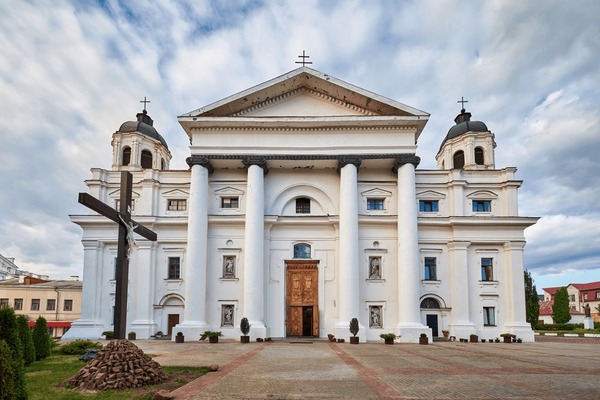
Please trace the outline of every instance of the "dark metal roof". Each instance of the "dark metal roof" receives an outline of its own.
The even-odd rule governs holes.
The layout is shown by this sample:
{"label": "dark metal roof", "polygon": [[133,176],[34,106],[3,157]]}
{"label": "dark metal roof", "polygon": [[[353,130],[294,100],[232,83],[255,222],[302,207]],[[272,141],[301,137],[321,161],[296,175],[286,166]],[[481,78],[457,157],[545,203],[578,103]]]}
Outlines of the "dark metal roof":
{"label": "dark metal roof", "polygon": [[485,123],[478,121],[470,121],[471,114],[462,109],[460,114],[455,118],[456,125],[452,126],[449,130],[440,147],[441,150],[446,141],[455,138],[464,134],[468,132],[489,132],[489,130]]}
{"label": "dark metal roof", "polygon": [[138,121],[127,121],[123,123],[120,127],[118,131],[126,133],[127,132],[138,132],[156,140],[160,141],[163,146],[168,149],[168,146],[165,140],[152,125],[153,123],[152,119],[148,116],[146,110],[141,113],[137,114]]}

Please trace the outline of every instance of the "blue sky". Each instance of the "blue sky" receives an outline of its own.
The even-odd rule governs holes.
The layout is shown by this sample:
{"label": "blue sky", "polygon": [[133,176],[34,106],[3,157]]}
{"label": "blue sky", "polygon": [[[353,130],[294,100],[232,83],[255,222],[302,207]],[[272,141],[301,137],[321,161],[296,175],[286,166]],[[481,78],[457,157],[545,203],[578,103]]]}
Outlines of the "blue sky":
{"label": "blue sky", "polygon": [[517,178],[524,180],[519,199],[521,215],[542,217],[538,223],[527,230],[526,264],[538,288],[600,280],[600,114],[600,2],[593,0],[573,2],[512,0],[471,2],[446,1],[303,1],[151,1],[38,1],[0,2],[0,71],[2,159],[0,165],[0,255],[13,258],[20,268],[58,278],[82,274],[81,230],[67,216],[84,212],[76,200],[92,167],[111,168],[111,135],[125,121],[134,119],[145,95],[152,102],[146,107],[173,153],[172,168],[187,169],[188,142],[175,117],[295,69],[297,57],[305,49],[314,69],[432,114],[419,142],[420,168],[435,168],[435,153],[461,107],[455,102],[464,96],[474,119],[484,121],[496,135],[496,167],[517,166]]}

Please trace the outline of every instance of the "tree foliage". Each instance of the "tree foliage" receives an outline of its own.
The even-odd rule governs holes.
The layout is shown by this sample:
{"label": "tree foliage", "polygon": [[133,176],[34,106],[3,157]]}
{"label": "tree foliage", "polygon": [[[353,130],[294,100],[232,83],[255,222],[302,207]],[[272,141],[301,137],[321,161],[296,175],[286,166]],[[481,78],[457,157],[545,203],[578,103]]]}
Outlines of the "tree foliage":
{"label": "tree foliage", "polygon": [[0,399],[11,399],[15,397],[15,376],[11,351],[5,340],[0,339]]}
{"label": "tree foliage", "polygon": [[28,321],[27,317],[23,315],[18,315],[17,318],[18,333],[23,347],[23,357],[25,366],[29,366],[33,362],[35,361],[35,349],[32,337],[31,329],[29,328]]}
{"label": "tree foliage", "polygon": [[349,329],[353,336],[356,336],[359,330],[359,322],[357,318],[352,318],[350,321],[349,325]]}
{"label": "tree foliage", "polygon": [[568,292],[566,287],[562,287],[555,292],[554,298],[554,302],[552,307],[553,313],[553,318],[555,323],[560,324],[569,322],[571,318],[570,312]]}
{"label": "tree foliage", "polygon": [[530,272],[524,270],[525,290],[526,316],[526,320],[531,324],[532,328],[538,323],[539,317],[539,301],[537,291],[532,278]]}
{"label": "tree foliage", "polygon": [[27,398],[25,386],[25,378],[23,356],[23,350],[20,338],[18,332],[16,316],[13,309],[9,307],[0,308],[0,341],[3,340],[10,350],[10,356],[13,376],[12,381],[12,395],[11,399],[22,400]]}
{"label": "tree foliage", "polygon": [[40,316],[36,321],[36,325],[34,326],[32,336],[35,349],[36,359],[37,361],[47,358],[50,354],[50,339],[47,326],[47,322],[44,317]]}

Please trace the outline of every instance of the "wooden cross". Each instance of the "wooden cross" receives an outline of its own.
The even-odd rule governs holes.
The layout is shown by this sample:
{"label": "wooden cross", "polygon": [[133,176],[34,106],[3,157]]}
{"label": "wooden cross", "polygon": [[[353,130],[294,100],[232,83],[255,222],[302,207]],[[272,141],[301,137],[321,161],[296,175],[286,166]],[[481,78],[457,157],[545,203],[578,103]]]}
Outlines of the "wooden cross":
{"label": "wooden cross", "polygon": [[140,103],[144,103],[144,110],[146,110],[146,106],[148,102],[149,103],[151,102],[146,100],[146,96],[145,96],[143,101],[140,101]]}
{"label": "wooden cross", "polygon": [[457,101],[457,103],[461,103],[462,112],[466,111],[465,110],[464,103],[469,102],[463,99],[465,98],[462,96],[461,95],[461,100],[459,101]]}
{"label": "wooden cross", "polygon": [[303,50],[303,52],[301,56],[298,56],[298,58],[302,58],[302,61],[297,61],[294,63],[301,64],[304,66],[307,64],[312,64],[312,62],[308,61],[305,60],[308,58],[310,58],[310,56],[305,55],[305,50]]}
{"label": "wooden cross", "polygon": [[120,200],[119,211],[116,210],[87,193],[79,193],[78,201],[82,204],[96,212],[119,224],[118,247],[116,266],[116,285],[114,319],[114,337],[117,339],[125,339],[126,323],[128,281],[130,242],[133,242],[133,233],[136,233],[151,241],[156,241],[157,237],[156,233],[131,219],[132,181],[132,174],[126,171],[121,171]]}

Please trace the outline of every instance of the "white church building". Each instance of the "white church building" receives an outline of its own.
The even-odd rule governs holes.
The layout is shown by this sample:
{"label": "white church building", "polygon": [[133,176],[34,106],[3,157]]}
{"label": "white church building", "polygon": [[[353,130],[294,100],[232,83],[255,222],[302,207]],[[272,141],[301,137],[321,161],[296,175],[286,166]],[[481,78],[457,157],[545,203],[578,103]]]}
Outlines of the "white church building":
{"label": "white church building", "polygon": [[[133,121],[124,122],[112,136],[113,157],[111,170],[92,168],[92,177],[86,181],[90,194],[109,205],[118,206],[121,170],[133,173],[133,218],[158,234],[156,243],[137,236],[130,260],[127,332],[136,332],[138,338],[183,332],[187,340],[197,340],[205,330],[220,331],[227,338],[240,338],[239,323],[244,316],[251,322],[251,338],[325,337],[329,334],[349,339],[349,320],[359,319],[361,340],[379,340],[380,333],[396,333],[402,342],[417,342],[421,332],[435,338],[446,331],[457,339],[476,334],[485,340],[510,332],[528,342],[535,338],[525,316],[523,251],[525,245],[524,230],[538,219],[518,215],[516,167],[495,168],[495,134],[463,108],[446,134],[441,131],[436,170],[418,170],[417,143],[430,115],[304,66],[278,77],[177,118],[190,142],[189,170],[170,170],[171,152],[145,110]],[[82,214],[69,216],[83,231],[83,303],[81,320],[75,321],[65,338],[99,338],[103,331],[112,330],[115,289],[115,260],[117,253],[117,224],[82,207]]]}

